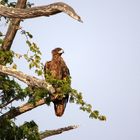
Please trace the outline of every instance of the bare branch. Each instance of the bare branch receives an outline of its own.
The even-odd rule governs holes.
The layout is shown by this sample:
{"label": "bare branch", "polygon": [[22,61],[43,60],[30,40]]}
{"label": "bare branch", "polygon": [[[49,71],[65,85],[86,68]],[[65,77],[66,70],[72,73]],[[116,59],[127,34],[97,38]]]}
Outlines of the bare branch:
{"label": "bare branch", "polygon": [[72,125],[74,126],[70,126],[62,128],[61,128],[54,130],[46,130],[46,131],[41,133],[40,136],[41,139],[43,139],[47,137],[50,137],[51,136],[60,134],[66,131],[67,131],[78,128],[78,126]]}
{"label": "bare branch", "polygon": [[25,74],[22,72],[15,69],[11,68],[1,65],[0,66],[0,72],[4,74],[6,74],[10,76],[14,76],[12,77],[16,78],[21,81],[25,83],[30,86],[35,87],[43,88],[47,90],[51,93],[54,93],[55,91],[56,90],[52,87],[53,86],[44,80],[39,79],[35,77]]}
{"label": "bare branch", "polygon": [[38,101],[34,104],[32,103],[27,103],[23,105],[16,108],[14,108],[9,111],[1,116],[0,117],[0,122],[5,118],[10,119],[14,118],[22,114],[35,108],[44,104],[45,104],[45,99],[42,99]]}
{"label": "bare branch", "polygon": [[55,3],[48,5],[44,6],[40,6],[31,8],[22,9],[20,8],[25,8],[27,0],[18,0],[16,7],[17,8],[11,8],[4,6],[0,4],[0,15],[3,16],[11,18],[13,18],[10,23],[8,30],[5,37],[1,48],[3,49],[1,50],[10,50],[12,44],[17,31],[19,28],[20,23],[21,19],[33,18],[41,16],[48,16],[53,15],[58,13],[63,12],[67,14],[71,17],[81,22],[83,21],[81,19],[74,10],[73,8],[66,4],[61,2]]}
{"label": "bare branch", "polygon": [[72,7],[62,2],[59,2],[51,4],[50,5],[34,7],[30,8],[23,9],[15,8],[9,8],[5,6],[1,5],[0,6],[0,15],[3,16],[11,18],[20,18],[22,19],[33,18],[41,16],[50,16],[58,13],[63,12],[67,14],[71,17],[81,22],[81,19],[77,14]]}
{"label": "bare branch", "polygon": [[[10,50],[12,44],[18,29],[20,24],[21,19],[19,18],[16,18],[12,19],[9,26],[5,37],[3,41],[2,47],[0,47],[4,50]],[[26,6],[26,4],[27,0],[18,0],[17,3],[16,8],[25,8]]]}

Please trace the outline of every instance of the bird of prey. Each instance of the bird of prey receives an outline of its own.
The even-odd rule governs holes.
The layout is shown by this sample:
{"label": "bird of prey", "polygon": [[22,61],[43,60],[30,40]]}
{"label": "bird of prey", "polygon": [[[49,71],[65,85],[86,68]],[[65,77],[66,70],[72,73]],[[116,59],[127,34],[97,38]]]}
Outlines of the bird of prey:
{"label": "bird of prey", "polygon": [[[64,52],[62,48],[54,48],[56,49],[52,50],[52,60],[45,63],[44,70],[45,75],[49,74],[50,75],[55,79],[58,80],[63,80],[70,76],[70,74],[69,70],[62,57],[61,56]],[[54,108],[56,116],[62,116],[65,110],[67,102],[68,102],[69,95],[67,94],[65,94],[65,96],[61,98],[57,98],[57,96],[55,98],[55,94],[56,95],[57,95],[57,91],[56,92],[52,98],[51,97],[53,104],[54,102]]]}

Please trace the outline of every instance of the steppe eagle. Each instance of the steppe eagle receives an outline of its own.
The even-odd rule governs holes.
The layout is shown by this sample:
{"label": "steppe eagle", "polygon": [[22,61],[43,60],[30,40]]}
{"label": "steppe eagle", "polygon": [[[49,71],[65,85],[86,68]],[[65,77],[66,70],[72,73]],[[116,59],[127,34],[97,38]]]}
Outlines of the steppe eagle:
{"label": "steppe eagle", "polygon": [[[61,56],[64,52],[62,48],[54,48],[56,49],[52,50],[52,60],[45,63],[44,70],[45,75],[49,74],[55,79],[59,80],[63,80],[71,75],[70,74],[70,73],[68,68],[66,64]],[[60,98],[54,97],[56,96],[58,91],[56,91],[56,94],[55,92],[53,97],[52,95],[51,97],[52,101],[54,104],[54,108],[56,116],[62,116],[65,110],[67,102],[68,102],[69,95],[67,93],[64,97]]]}

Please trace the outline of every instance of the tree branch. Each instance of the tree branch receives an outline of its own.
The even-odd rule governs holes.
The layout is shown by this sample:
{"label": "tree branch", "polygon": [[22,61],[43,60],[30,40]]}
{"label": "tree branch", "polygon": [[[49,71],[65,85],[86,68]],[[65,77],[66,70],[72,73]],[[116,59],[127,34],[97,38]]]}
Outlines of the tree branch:
{"label": "tree branch", "polygon": [[4,104],[0,105],[0,109],[4,108],[5,107],[11,103],[15,100],[16,100],[16,97],[12,99],[11,100]]}
{"label": "tree branch", "polygon": [[0,71],[1,73],[6,74],[15,78],[16,78],[21,81],[25,83],[30,86],[34,87],[43,88],[47,90],[48,90],[49,93],[52,94],[55,92],[55,89],[52,87],[53,86],[44,80],[39,79],[35,77],[25,74],[22,72],[15,69],[11,68],[1,65],[0,66]]}
{"label": "tree branch", "polygon": [[12,44],[17,31],[19,28],[20,23],[21,19],[33,18],[41,16],[48,16],[53,15],[58,13],[63,12],[67,14],[71,17],[81,22],[83,21],[81,19],[74,10],[73,8],[66,4],[61,2],[59,2],[44,6],[40,6],[31,8],[22,9],[20,8],[25,8],[27,0],[18,0],[16,7],[17,8],[10,8],[0,4],[0,15],[3,16],[11,18],[16,18],[11,20],[9,27],[3,42],[1,49],[4,50],[10,50]]}
{"label": "tree branch", "polygon": [[45,104],[45,99],[42,99],[38,101],[34,104],[32,103],[27,103],[23,105],[16,108],[11,109],[11,110],[4,114],[0,116],[0,123],[4,118],[11,119],[12,119],[22,114],[35,108],[44,104]]}
{"label": "tree branch", "polygon": [[70,126],[58,129],[54,130],[47,130],[41,133],[40,134],[40,138],[43,139],[47,137],[50,137],[51,136],[60,134],[66,131],[67,131],[78,128],[78,126],[72,125],[74,126]]}
{"label": "tree branch", "polygon": [[[0,72],[4,74],[6,74],[15,78],[16,78],[21,81],[25,83],[30,86],[34,87],[43,88],[47,90],[50,94],[53,94],[55,91],[56,90],[52,87],[53,86],[44,80],[39,79],[23,73],[24,72],[18,71],[15,69],[10,68],[2,65],[0,65]],[[4,114],[0,117],[0,121],[3,119],[1,118],[6,118],[4,117],[11,119],[28,111],[32,110],[32,109],[44,104],[45,104],[45,99],[42,99],[38,101],[34,103],[36,104],[31,103],[27,103],[23,105],[13,109]]]}
{"label": "tree branch", "polygon": [[[2,47],[0,47],[4,50],[10,50],[12,44],[18,29],[20,24],[21,19],[19,18],[16,18],[12,19],[9,26],[5,37],[3,41]],[[16,7],[17,8],[25,8],[26,6],[26,4],[27,0],[18,0]],[[0,11],[1,13],[1,9],[0,7]]]}
{"label": "tree branch", "polygon": [[50,16],[58,13],[63,12],[67,14],[71,17],[81,22],[81,19],[74,10],[73,8],[66,4],[62,2],[58,2],[56,3],[50,4],[50,5],[34,7],[30,8],[23,9],[17,8],[9,8],[5,6],[1,5],[0,6],[0,15],[3,16],[11,18],[20,18],[22,19],[33,18],[41,16]]}

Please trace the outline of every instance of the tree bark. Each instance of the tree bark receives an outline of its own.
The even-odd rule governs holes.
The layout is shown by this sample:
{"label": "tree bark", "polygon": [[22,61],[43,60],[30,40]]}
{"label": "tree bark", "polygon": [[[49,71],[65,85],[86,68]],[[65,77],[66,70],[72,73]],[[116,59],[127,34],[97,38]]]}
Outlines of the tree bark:
{"label": "tree bark", "polygon": [[[5,37],[3,41],[2,48],[2,50],[10,50],[12,44],[18,29],[20,24],[21,19],[19,18],[15,18],[11,20],[10,24]],[[16,7],[17,8],[25,8],[26,6],[26,4],[27,0],[18,0]],[[0,13],[2,9],[0,7]]]}
{"label": "tree bark", "polygon": [[71,129],[75,129],[79,126],[72,125],[74,126],[70,126],[62,128],[61,128],[54,130],[47,130],[41,133],[40,134],[40,138],[43,139],[51,136],[60,134],[66,131],[73,130]]}
{"label": "tree bark", "polygon": [[78,21],[82,22],[81,18],[78,15],[74,10],[73,8],[66,4],[61,2],[59,2],[44,6],[40,6],[31,8],[22,9],[20,8],[25,8],[27,0],[18,0],[16,7],[17,8],[11,8],[4,6],[0,4],[0,15],[5,17],[14,18],[10,23],[8,30],[4,39],[4,41],[1,48],[3,49],[1,50],[10,50],[12,44],[17,31],[19,28],[20,23],[21,19],[33,18],[41,16],[48,16],[53,15],[58,13],[63,12],[67,14],[71,17]]}
{"label": "tree bark", "polygon": [[45,99],[42,99],[40,100],[33,104],[34,103],[27,103],[23,105],[12,109],[6,113],[0,116],[0,124],[2,122],[4,118],[8,119],[12,119],[26,112],[31,110],[44,104],[45,104]]}
{"label": "tree bark", "polygon": [[17,18],[24,19],[33,18],[41,16],[49,16],[54,15],[58,13],[63,12],[67,14],[71,17],[81,22],[83,21],[81,19],[71,6],[68,5],[62,2],[56,2],[58,3],[54,3],[49,5],[44,6],[40,6],[29,8],[24,9],[16,8],[9,8],[5,6],[1,5],[0,6],[0,15],[6,17],[13,18]]}
{"label": "tree bark", "polygon": [[44,88],[45,89],[51,94],[53,94],[55,91],[56,90],[52,87],[53,86],[44,80],[39,79],[35,77],[28,75],[22,72],[15,69],[11,68],[1,65],[0,66],[0,72],[4,74],[6,74],[10,76],[14,76],[12,77],[16,78],[21,81],[32,87]]}

